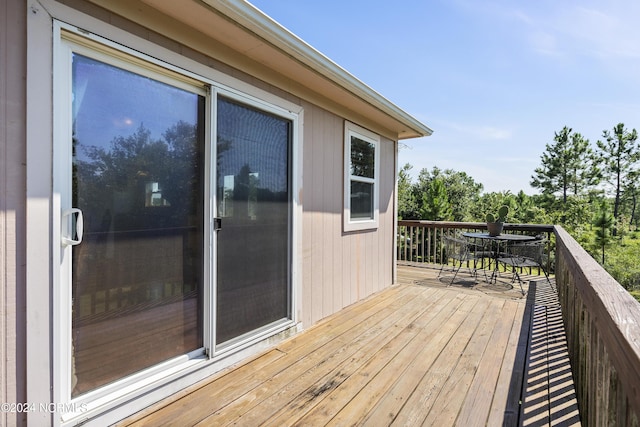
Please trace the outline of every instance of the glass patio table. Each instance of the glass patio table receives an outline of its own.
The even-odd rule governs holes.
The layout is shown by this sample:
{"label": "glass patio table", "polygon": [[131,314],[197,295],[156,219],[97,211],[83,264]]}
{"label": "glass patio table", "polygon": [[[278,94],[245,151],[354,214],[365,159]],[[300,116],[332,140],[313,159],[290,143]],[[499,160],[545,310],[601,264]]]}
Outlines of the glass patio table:
{"label": "glass patio table", "polygon": [[483,242],[483,250],[488,243],[490,258],[494,260],[494,267],[491,276],[488,280],[488,283],[494,283],[497,281],[498,271],[498,258],[500,255],[500,248],[502,244],[508,245],[508,244],[516,242],[524,242],[536,240],[534,236],[511,234],[500,234],[496,236],[492,236],[486,232],[466,232],[461,234],[466,238],[473,239],[481,239]]}

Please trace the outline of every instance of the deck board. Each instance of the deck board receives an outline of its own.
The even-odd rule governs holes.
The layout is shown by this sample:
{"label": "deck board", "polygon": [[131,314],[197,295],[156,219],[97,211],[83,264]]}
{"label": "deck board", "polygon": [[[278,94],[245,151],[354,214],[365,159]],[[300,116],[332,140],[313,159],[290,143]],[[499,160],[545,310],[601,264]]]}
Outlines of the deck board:
{"label": "deck board", "polygon": [[493,330],[486,347],[487,354],[480,358],[475,378],[482,378],[482,381],[474,381],[469,387],[458,418],[459,424],[464,425],[473,425],[478,419],[488,420],[493,400],[506,402],[506,396],[496,393],[503,360],[511,356],[507,353],[509,342],[516,316],[521,314],[516,306],[512,304],[504,304],[498,316],[506,321],[499,322]]}
{"label": "deck board", "polygon": [[[446,370],[441,373],[436,373],[436,377],[443,382],[442,387],[430,406],[431,410],[427,414],[421,424],[426,425],[453,425],[456,419],[467,392],[471,385],[477,368],[478,356],[484,352],[487,341],[485,336],[473,334],[463,338],[460,342],[464,347],[458,351],[454,346],[450,351],[445,350],[441,356],[442,360],[450,360],[453,354],[461,353],[462,355],[453,365],[446,364]],[[420,407],[410,407],[410,401],[408,406],[419,415],[418,421],[426,414],[421,414]],[[406,425],[399,416],[393,423],[397,425]],[[428,375],[422,380],[425,386],[430,383]],[[486,316],[487,321],[495,320]],[[482,323],[479,327],[486,327]],[[468,343],[463,339],[468,338]]]}
{"label": "deck board", "polygon": [[[528,320],[531,312],[530,305],[526,305],[523,315],[518,312],[514,313],[513,323],[500,367],[497,382],[493,394],[493,398],[488,417],[487,425],[492,426],[501,424],[507,426],[516,424],[519,418],[520,404],[520,394],[516,390],[521,390],[524,374],[526,353],[528,348]],[[493,404],[493,402],[506,402],[506,408]],[[472,412],[473,408],[466,410]]]}
{"label": "deck board", "polygon": [[[542,341],[533,344],[544,350],[531,367],[525,365],[536,355],[528,352],[532,327],[533,309],[540,310],[531,297],[505,284],[497,287],[468,286],[468,276],[450,286],[437,278],[438,270],[400,266],[398,270],[399,284],[351,306],[240,365],[221,372],[202,383],[123,421],[119,425],[143,426],[152,425],[250,425],[273,426],[300,425],[465,425],[538,425],[550,412],[549,405],[558,405],[555,420],[575,415],[570,390],[563,384],[551,383],[549,379],[537,379],[535,369],[546,370],[562,380],[566,377],[566,360],[547,357],[554,349]],[[524,391],[536,399],[526,405],[528,422],[519,407],[524,384]]]}
{"label": "deck board", "polygon": [[[296,412],[301,412],[315,404],[329,392],[343,384],[350,374],[368,360],[373,352],[381,346],[387,346],[385,333],[390,327],[404,328],[412,323],[425,309],[412,304],[404,304],[395,309],[393,315],[387,315],[381,318],[375,317],[375,322],[365,322],[368,326],[364,331],[353,328],[312,353],[308,353],[285,371],[280,372],[261,385],[259,392],[252,395],[250,399],[243,398],[242,402],[236,401],[232,407],[225,410],[225,416],[231,415],[234,421],[246,425],[258,425],[273,416],[274,411],[284,404],[294,408]],[[375,358],[376,362],[382,358]]]}
{"label": "deck board", "polygon": [[339,368],[334,374],[345,381],[320,399],[314,399],[311,410],[302,416],[295,405],[291,405],[288,411],[269,420],[269,425],[285,425],[295,419],[303,425],[316,425],[325,421],[330,413],[342,412],[351,413],[355,417],[366,412],[352,407],[359,393],[365,388],[374,392],[364,397],[365,402],[360,403],[366,406],[367,402],[383,392],[389,385],[378,382],[374,385],[369,383],[382,377],[388,383],[393,376],[377,374],[391,370],[396,372],[404,366],[410,353],[419,349],[420,343],[419,338],[422,331],[421,325],[433,318],[441,311],[438,307],[443,299],[445,293],[435,294],[433,304],[424,306],[419,318],[415,318],[409,323],[396,323],[393,328],[402,328],[401,332],[387,341],[374,342],[370,348],[362,349],[362,359],[353,359],[346,365]]}
{"label": "deck board", "polygon": [[[415,388],[415,381],[420,379],[426,366],[436,357],[437,351],[450,336],[447,328],[455,328],[455,322],[451,321],[451,316],[461,308],[472,303],[468,298],[460,298],[454,299],[448,298],[441,310],[430,313],[434,315],[432,319],[424,319],[412,329],[419,329],[419,333],[407,348],[403,348],[401,352],[391,362],[360,389],[350,402],[339,411],[329,424],[332,425],[382,420],[388,417],[392,418],[398,407],[398,402],[404,402]],[[432,346],[424,346],[426,342],[432,343]]]}

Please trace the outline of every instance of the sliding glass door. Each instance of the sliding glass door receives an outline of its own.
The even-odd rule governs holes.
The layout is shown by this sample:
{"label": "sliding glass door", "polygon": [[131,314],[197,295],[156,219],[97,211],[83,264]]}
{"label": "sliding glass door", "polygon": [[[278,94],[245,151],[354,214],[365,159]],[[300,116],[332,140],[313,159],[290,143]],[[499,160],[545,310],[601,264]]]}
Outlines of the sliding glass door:
{"label": "sliding glass door", "polygon": [[54,193],[59,199],[59,259],[54,300],[57,393],[60,401],[93,401],[154,383],[171,373],[203,366],[240,346],[244,347],[292,325],[292,157],[296,114],[270,104],[131,51],[64,31],[56,62],[56,138],[54,146]]}
{"label": "sliding glass door", "polygon": [[291,319],[290,276],[291,204],[290,159],[293,123],[289,120],[221,96],[217,103],[217,154],[216,163],[217,215],[221,220],[221,227],[217,234],[216,327],[216,344],[232,343],[245,335]]}
{"label": "sliding glass door", "polygon": [[72,140],[72,203],[76,242],[78,222],[82,218],[82,241],[72,246],[72,396],[77,396],[169,359],[202,348],[203,236],[205,97],[195,89],[191,91],[154,79],[153,73],[141,74],[75,53],[72,58],[73,131]]}

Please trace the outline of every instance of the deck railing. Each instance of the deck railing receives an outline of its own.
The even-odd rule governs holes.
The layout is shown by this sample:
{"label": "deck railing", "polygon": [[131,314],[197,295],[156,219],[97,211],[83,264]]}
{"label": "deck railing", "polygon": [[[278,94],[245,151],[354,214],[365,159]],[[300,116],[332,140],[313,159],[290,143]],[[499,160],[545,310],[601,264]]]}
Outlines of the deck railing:
{"label": "deck railing", "polygon": [[619,426],[638,425],[640,413],[640,304],[617,282],[564,230],[559,226],[555,228],[556,242],[556,282],[562,309],[582,425],[615,425]]}
{"label": "deck railing", "polygon": [[[442,264],[446,262],[442,239],[445,234],[449,236],[466,232],[481,232],[487,230],[487,223],[410,220],[399,220],[398,225],[397,258],[398,262],[407,262],[431,264]],[[547,272],[553,272],[553,249],[555,245],[552,225],[518,224],[504,224],[503,233],[539,235],[544,235],[547,239],[547,264],[545,268]]]}
{"label": "deck railing", "polygon": [[[640,420],[640,304],[617,282],[560,226],[512,224],[505,224],[505,232],[535,234],[545,233],[549,240],[548,258],[554,273],[565,326],[574,382],[583,425],[617,425],[621,426],[638,425]],[[425,221],[398,221],[398,262],[439,264],[443,261],[442,236],[468,231],[485,231],[487,224]],[[556,390],[556,399],[562,399],[562,390]]]}

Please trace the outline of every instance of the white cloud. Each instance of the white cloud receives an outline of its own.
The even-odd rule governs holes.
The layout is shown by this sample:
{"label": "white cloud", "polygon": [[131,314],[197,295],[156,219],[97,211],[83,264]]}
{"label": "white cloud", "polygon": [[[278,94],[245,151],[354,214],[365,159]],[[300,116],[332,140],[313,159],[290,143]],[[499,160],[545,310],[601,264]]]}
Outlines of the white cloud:
{"label": "white cloud", "polygon": [[475,139],[480,140],[490,140],[501,141],[509,139],[513,137],[513,131],[506,127],[487,125],[481,125],[453,122],[444,120],[432,119],[427,121],[427,122],[432,124],[439,134],[462,134],[467,140],[471,140]]}
{"label": "white cloud", "polygon": [[568,4],[564,2],[553,2],[550,7],[526,13],[521,10],[514,10],[511,15],[516,16],[527,32],[527,39],[533,51],[547,55],[565,55],[590,57],[600,61],[612,61],[616,59],[640,59],[640,27],[636,22],[640,7],[636,1],[593,2],[590,7],[587,2]]}
{"label": "white cloud", "polygon": [[528,37],[529,42],[535,52],[545,55],[554,56],[561,56],[562,54],[559,49],[556,36],[550,33],[541,30],[537,30],[530,33]]}
{"label": "white cloud", "polygon": [[616,3],[614,2],[609,5],[605,2],[602,6],[607,8],[606,10],[582,7],[576,7],[567,14],[567,19],[571,20],[571,25],[566,25],[562,27],[569,39],[583,54],[601,59],[624,58],[640,58],[640,30],[634,21],[637,14],[632,13],[635,8],[620,10],[615,7]]}
{"label": "white cloud", "polygon": [[512,133],[509,129],[487,126],[483,126],[476,129],[472,129],[472,133],[476,134],[480,139],[489,140],[504,140],[512,138]]}

